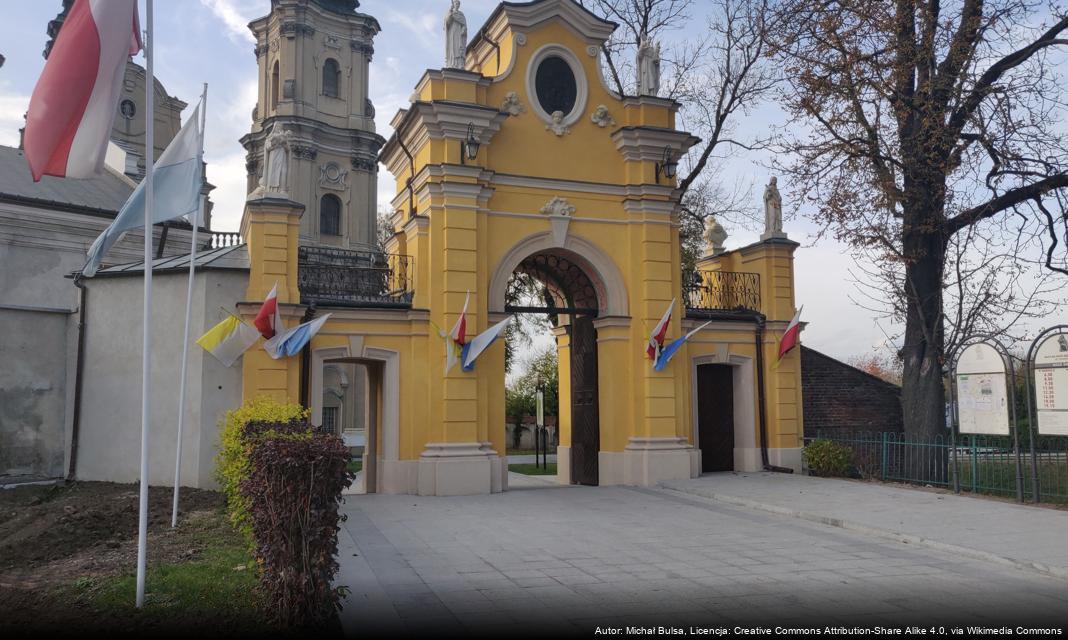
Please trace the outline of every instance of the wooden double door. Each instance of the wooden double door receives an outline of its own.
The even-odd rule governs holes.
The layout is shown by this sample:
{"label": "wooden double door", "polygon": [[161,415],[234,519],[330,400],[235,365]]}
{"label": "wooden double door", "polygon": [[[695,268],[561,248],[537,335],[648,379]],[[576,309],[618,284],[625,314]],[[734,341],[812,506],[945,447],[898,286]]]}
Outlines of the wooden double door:
{"label": "wooden double door", "polygon": [[734,471],[734,396],[733,369],[730,365],[706,364],[697,366],[698,443],[701,452],[702,472],[727,471]]}

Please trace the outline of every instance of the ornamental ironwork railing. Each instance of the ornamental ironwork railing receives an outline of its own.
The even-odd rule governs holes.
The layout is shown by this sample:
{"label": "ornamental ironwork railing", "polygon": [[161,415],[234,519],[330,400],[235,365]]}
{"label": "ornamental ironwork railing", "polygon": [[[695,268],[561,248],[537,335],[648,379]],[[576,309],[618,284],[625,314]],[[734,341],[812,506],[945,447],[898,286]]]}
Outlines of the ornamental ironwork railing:
{"label": "ornamental ironwork railing", "polygon": [[693,312],[760,312],[760,279],[758,273],[709,271],[695,271],[683,276],[684,297],[687,310]]}
{"label": "ornamental ironwork railing", "polygon": [[302,303],[332,306],[361,307],[410,307],[413,293],[412,280],[412,258],[408,256],[316,246],[300,246],[298,260],[298,281]]}

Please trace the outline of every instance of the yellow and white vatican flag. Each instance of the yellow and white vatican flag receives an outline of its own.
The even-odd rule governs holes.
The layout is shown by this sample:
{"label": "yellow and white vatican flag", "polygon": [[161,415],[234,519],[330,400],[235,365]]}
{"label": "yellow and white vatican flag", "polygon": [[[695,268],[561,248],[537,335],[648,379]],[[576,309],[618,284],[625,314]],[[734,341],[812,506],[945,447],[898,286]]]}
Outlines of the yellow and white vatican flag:
{"label": "yellow and white vatican flag", "polygon": [[195,342],[210,353],[226,367],[231,367],[242,354],[254,345],[260,337],[259,331],[245,323],[235,316],[231,315],[211,329]]}

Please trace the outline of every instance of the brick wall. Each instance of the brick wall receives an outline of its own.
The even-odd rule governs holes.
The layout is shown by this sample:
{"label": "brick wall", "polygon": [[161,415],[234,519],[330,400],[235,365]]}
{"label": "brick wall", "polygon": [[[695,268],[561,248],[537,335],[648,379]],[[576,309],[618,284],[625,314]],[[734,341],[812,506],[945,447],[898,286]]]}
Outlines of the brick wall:
{"label": "brick wall", "polygon": [[801,346],[804,430],[806,437],[815,437],[819,431],[845,430],[854,431],[889,431],[900,432],[903,428],[900,387],[882,380],[847,364],[807,347]]}

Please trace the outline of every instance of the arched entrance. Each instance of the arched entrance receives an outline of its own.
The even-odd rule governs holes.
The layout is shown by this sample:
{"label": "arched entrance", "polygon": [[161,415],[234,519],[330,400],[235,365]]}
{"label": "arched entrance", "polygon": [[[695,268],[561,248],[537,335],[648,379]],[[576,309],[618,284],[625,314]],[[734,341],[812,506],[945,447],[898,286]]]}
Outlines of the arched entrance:
{"label": "arched entrance", "polygon": [[[590,276],[596,273],[580,255],[565,249],[555,248],[535,252],[522,259],[513,269],[505,296],[504,311],[511,313],[534,313],[547,314],[553,324],[566,330],[569,354],[566,369],[561,361],[559,374],[561,379],[566,375],[569,381],[570,398],[560,397],[561,403],[570,402],[570,427],[567,441],[568,463],[569,479],[572,484],[599,485],[599,469],[600,435],[598,401],[597,336],[593,321],[600,314],[601,304],[598,293],[599,283]],[[523,290],[529,291],[530,279],[540,284],[542,290],[533,298],[521,295]]]}

